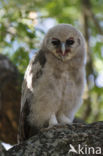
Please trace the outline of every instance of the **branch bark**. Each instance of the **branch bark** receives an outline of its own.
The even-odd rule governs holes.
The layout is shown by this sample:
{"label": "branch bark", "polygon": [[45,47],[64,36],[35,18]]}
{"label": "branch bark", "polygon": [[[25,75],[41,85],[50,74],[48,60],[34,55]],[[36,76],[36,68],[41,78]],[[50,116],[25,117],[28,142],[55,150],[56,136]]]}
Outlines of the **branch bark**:
{"label": "branch bark", "polygon": [[6,155],[6,151],[2,144],[0,142],[0,156],[5,156]]}
{"label": "branch bark", "polygon": [[[99,122],[90,124],[79,123],[75,123],[71,125],[57,126],[47,129],[42,129],[39,133],[39,134],[32,137],[28,140],[21,144],[16,145],[12,148],[7,151],[7,156],[41,156],[78,156],[78,154],[73,153],[69,153],[70,148],[70,144],[78,151],[78,146],[79,144],[82,148],[83,147],[84,156],[87,156],[88,154],[89,153],[85,154],[85,148],[92,147],[93,147],[95,151],[97,147],[100,147],[101,149],[101,154],[99,155],[103,155],[103,122]],[[91,155],[96,156],[96,153],[93,154],[91,150],[90,156]],[[82,155],[81,153],[80,156]]]}

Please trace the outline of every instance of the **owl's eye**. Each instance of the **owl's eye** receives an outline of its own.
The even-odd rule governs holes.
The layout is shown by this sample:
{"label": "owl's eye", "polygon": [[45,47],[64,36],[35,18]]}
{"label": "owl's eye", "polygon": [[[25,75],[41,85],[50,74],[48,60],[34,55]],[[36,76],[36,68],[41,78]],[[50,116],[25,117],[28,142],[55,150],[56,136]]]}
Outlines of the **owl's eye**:
{"label": "owl's eye", "polygon": [[69,46],[74,44],[74,40],[72,39],[68,39],[66,42],[67,45]]}
{"label": "owl's eye", "polygon": [[52,44],[55,46],[59,46],[60,45],[60,41],[58,40],[52,40]]}

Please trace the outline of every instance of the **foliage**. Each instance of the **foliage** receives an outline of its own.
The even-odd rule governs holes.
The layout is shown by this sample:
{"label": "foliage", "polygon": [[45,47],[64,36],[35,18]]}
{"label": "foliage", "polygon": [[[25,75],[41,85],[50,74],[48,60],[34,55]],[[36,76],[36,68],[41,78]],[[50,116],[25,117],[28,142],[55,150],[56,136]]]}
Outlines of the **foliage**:
{"label": "foliage", "polygon": [[15,65],[17,65],[20,72],[23,73],[25,70],[29,62],[28,52],[26,52],[24,48],[20,47],[20,49],[19,47],[11,57],[12,62],[15,63],[17,64]]}
{"label": "foliage", "polygon": [[[18,1],[8,0],[4,0],[6,1],[1,0],[0,5],[0,52],[8,55],[17,66],[19,68],[20,72],[24,73],[28,63],[30,54],[35,51],[38,47],[41,40],[40,34],[42,37],[44,32],[40,29],[37,30],[35,26],[37,22],[41,23],[50,17],[54,19],[59,23],[70,23],[72,24],[83,32],[84,31],[83,20],[84,20],[83,16],[85,9],[83,9],[83,3],[85,0],[44,0],[46,1],[41,0],[37,0],[33,1],[25,0],[25,2],[22,0]],[[89,92],[86,98],[90,98],[90,104],[91,110],[90,114],[85,118],[90,122],[96,120],[103,120],[103,90],[102,85],[100,86],[98,85],[97,80],[101,73],[103,73],[103,33],[102,35],[103,29],[103,1],[101,0],[90,0],[92,1],[86,0],[90,2],[89,10],[91,9],[95,16],[94,20],[88,14],[88,21],[89,41],[89,51],[91,62],[93,69],[88,72],[89,67],[87,70],[87,79]],[[85,103],[78,114],[82,117],[87,107]],[[94,21],[96,18],[101,28],[101,31]],[[37,32],[39,32],[39,37]],[[103,79],[102,82],[103,84]]]}

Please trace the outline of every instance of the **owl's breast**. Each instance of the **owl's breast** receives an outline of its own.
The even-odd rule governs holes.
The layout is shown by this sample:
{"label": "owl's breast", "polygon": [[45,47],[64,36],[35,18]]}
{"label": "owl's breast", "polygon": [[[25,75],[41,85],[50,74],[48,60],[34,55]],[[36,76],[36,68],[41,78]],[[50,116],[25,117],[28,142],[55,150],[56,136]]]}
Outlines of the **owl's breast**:
{"label": "owl's breast", "polygon": [[79,71],[75,72],[75,74],[72,72],[66,71],[60,72],[58,69],[58,71],[53,73],[52,75],[54,78],[55,86],[55,90],[59,89],[58,90],[59,94],[61,95],[61,99],[62,101],[64,100],[66,101],[67,99],[67,101],[75,99],[75,97],[79,96],[79,98],[82,94],[83,88],[83,76],[78,72]]}
{"label": "owl's breast", "polygon": [[64,71],[66,72],[63,72],[61,76],[61,81],[60,79],[62,86],[62,98],[63,98],[69,95],[71,98],[73,95],[73,94],[75,86],[74,80],[72,79],[70,73],[68,71]]}
{"label": "owl's breast", "polygon": [[55,96],[59,96],[59,97],[61,100],[65,97],[69,95],[71,97],[73,96],[73,92],[75,92],[75,85],[74,81],[68,71],[63,71],[63,72],[59,70],[53,70],[55,71],[51,72],[51,77],[50,75],[49,80],[48,82],[50,87],[53,92],[55,92]]}

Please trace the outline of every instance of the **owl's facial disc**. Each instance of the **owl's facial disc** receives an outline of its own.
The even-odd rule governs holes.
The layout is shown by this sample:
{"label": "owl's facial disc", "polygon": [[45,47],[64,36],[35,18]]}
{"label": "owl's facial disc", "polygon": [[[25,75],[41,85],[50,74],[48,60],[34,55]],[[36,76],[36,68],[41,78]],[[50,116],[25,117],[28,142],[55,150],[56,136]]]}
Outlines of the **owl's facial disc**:
{"label": "owl's facial disc", "polygon": [[63,42],[62,43],[59,39],[55,38],[52,39],[52,43],[56,50],[56,53],[63,57],[69,54],[70,52],[71,54],[71,47],[74,43],[74,41],[73,37],[70,37],[70,38]]}

